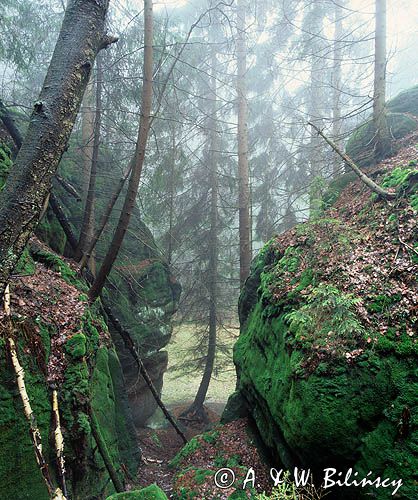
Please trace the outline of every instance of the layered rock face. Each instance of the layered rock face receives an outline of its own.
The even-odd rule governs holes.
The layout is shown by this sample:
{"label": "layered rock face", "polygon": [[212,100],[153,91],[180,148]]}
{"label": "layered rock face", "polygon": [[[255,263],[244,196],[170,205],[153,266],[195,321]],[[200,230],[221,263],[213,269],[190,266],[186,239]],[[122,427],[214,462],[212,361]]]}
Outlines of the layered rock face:
{"label": "layered rock face", "polygon": [[[418,293],[417,280],[418,150],[416,137],[410,140],[412,145],[401,150],[398,157],[382,163],[371,173],[385,188],[396,190],[399,196],[395,202],[389,203],[376,199],[360,182],[352,182],[339,194],[339,182],[334,183],[326,197],[328,204],[318,216],[269,242],[256,258],[240,300],[241,334],[233,352],[238,378],[237,391],[229,401],[225,415],[229,419],[247,412],[256,423],[262,440],[278,464],[288,467],[297,465],[312,469],[314,477],[323,478],[323,468],[335,468],[344,474],[351,466],[362,479],[372,470],[372,476],[404,481],[397,497],[408,499],[416,498],[416,483],[418,432],[417,329]],[[376,498],[390,498],[388,488],[339,488],[333,489],[332,498],[361,498],[369,494]]]}
{"label": "layered rock face", "polygon": [[[124,328],[128,331],[136,344],[145,366],[157,390],[161,391],[163,383],[163,376],[167,368],[168,360],[167,352],[162,350],[170,340],[172,332],[171,318],[176,309],[181,289],[172,276],[168,267],[163,261],[155,245],[152,235],[145,225],[138,219],[135,223],[133,233],[136,239],[136,245],[132,250],[133,258],[118,263],[110,277],[111,284],[107,288],[105,293],[108,303]],[[136,364],[128,350],[124,346],[119,334],[111,330],[122,364],[135,425],[141,427],[156,409],[156,403],[143,378],[139,376]],[[131,237],[126,244],[135,245]],[[129,249],[125,245],[124,252],[125,257]]]}
{"label": "layered rock face", "polygon": [[[113,313],[131,336],[156,388],[161,391],[168,360],[166,351],[161,350],[171,339],[172,329],[171,319],[176,309],[181,290],[180,285],[176,282],[155,243],[153,236],[141,219],[139,210],[136,206],[131,217],[131,222],[120,252],[106,285],[104,296]],[[146,421],[154,412],[157,406],[142,376],[138,375],[136,364],[117,333],[109,324],[110,330],[122,364],[135,423],[137,427],[143,426]],[[38,236],[56,251],[62,254],[65,250],[65,237],[52,211],[48,211],[38,230]],[[83,204],[78,202],[61,187],[57,185],[54,191],[70,221],[77,227],[80,223]],[[80,180],[67,157],[62,163],[61,174],[81,192]],[[113,230],[106,230],[98,244],[95,256],[98,267],[103,258],[110,242]],[[114,187],[113,184],[105,189],[98,189],[97,212],[102,214]],[[116,205],[108,227],[114,229],[119,216],[124,194]]]}

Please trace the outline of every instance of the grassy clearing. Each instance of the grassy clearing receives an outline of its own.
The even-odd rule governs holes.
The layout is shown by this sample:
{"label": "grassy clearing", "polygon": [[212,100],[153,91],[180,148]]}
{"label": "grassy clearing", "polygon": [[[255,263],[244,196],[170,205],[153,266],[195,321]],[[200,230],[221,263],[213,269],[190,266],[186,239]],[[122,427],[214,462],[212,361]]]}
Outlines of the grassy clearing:
{"label": "grassy clearing", "polygon": [[[197,392],[202,376],[203,370],[196,370],[191,373],[185,373],[180,366],[191,355],[190,351],[196,345],[198,325],[193,324],[175,326],[172,339],[166,349],[169,354],[169,368],[165,375],[162,396],[163,401],[169,405],[173,405],[193,400]],[[225,352],[218,354],[216,364],[218,368],[213,376],[208,390],[207,403],[226,403],[229,396],[235,389],[236,377],[235,370],[232,359],[232,349],[239,333],[238,326],[229,326],[225,328],[219,328],[218,333],[219,344],[225,346]]]}

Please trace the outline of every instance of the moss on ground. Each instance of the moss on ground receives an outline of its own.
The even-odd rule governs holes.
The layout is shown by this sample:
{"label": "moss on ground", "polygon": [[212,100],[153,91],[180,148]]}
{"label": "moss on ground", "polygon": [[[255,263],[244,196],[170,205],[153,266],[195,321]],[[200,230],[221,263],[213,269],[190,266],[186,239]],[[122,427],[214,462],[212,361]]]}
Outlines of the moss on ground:
{"label": "moss on ground", "polygon": [[106,500],[167,500],[168,497],[165,494],[158,486],[154,484],[140,490],[136,490],[127,492],[118,493],[110,496]]}

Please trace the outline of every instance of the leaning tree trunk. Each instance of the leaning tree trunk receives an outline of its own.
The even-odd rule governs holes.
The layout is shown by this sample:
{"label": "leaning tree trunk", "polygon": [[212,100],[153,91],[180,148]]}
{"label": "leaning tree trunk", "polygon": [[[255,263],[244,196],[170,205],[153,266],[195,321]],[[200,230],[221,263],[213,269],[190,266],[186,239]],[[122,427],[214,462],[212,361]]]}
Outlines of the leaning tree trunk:
{"label": "leaning tree trunk", "polygon": [[39,98],[34,107],[26,136],[4,189],[0,194],[0,295],[2,295],[12,272],[31,234],[39,220],[42,209],[51,187],[51,180],[56,171],[72,130],[97,52],[116,39],[105,36],[105,19],[110,0],[69,0],[60,33]]}
{"label": "leaning tree trunk", "polygon": [[198,391],[191,407],[186,413],[193,413],[204,416],[203,408],[213,371],[216,351],[217,339],[217,292],[218,270],[218,173],[217,169],[218,165],[217,157],[218,145],[217,118],[217,98],[216,75],[217,61],[216,56],[215,47],[213,44],[212,49],[212,64],[211,93],[212,107],[211,116],[209,122],[209,131],[210,149],[209,154],[211,198],[210,203],[210,216],[209,251],[209,263],[208,267],[209,275],[209,325],[208,348],[205,367],[201,382]]}
{"label": "leaning tree trunk", "polygon": [[[88,179],[84,213],[80,233],[80,237],[77,256],[80,261],[84,253],[86,253],[88,243],[93,240],[95,227],[95,193],[100,141],[101,118],[102,112],[102,84],[103,76],[102,71],[101,56],[99,54],[96,60],[96,100],[95,104],[96,110],[93,131],[93,136],[91,152],[91,162]],[[91,270],[95,275],[95,260],[93,255],[91,255],[89,265]]]}
{"label": "leaning tree trunk", "polygon": [[249,171],[248,158],[248,109],[246,91],[247,54],[246,45],[246,21],[244,0],[238,0],[237,7],[237,40],[236,45],[237,59],[237,85],[238,107],[238,168],[239,190],[239,232],[240,254],[240,283],[242,287],[249,274],[251,259],[251,234],[250,211]]}
{"label": "leaning tree trunk", "polygon": [[374,155],[376,160],[382,159],[386,154],[390,148],[390,138],[389,129],[386,118],[385,109],[386,85],[386,0],[376,0],[376,17],[375,40],[375,56],[374,79],[374,92],[373,115],[373,121],[376,135],[375,142],[375,150]]}
{"label": "leaning tree trunk", "polygon": [[92,170],[93,145],[95,130],[95,114],[93,106],[93,88],[94,86],[93,77],[91,77],[85,92],[81,111],[82,119],[81,128],[82,142],[80,150],[81,156],[81,193],[84,210],[80,228],[78,245],[75,254],[77,260],[81,257],[82,253],[85,248],[86,242],[92,238],[90,220],[90,213],[87,209],[87,202]]}
{"label": "leaning tree trunk", "polygon": [[112,241],[95,280],[89,291],[89,298],[92,302],[99,296],[119,252],[123,240],[129,224],[131,215],[135,204],[146,151],[146,147],[150,126],[151,117],[153,66],[153,4],[152,0],[144,0],[144,76],[142,92],[141,113],[138,137],[135,154],[135,163],[132,169],[126,196],[122,210]]}

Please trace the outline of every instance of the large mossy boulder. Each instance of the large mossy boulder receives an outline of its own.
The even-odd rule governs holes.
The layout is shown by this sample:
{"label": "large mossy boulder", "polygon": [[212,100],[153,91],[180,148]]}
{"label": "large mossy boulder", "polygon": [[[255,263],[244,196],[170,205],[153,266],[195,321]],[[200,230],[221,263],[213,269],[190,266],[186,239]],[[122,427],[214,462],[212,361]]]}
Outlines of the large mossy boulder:
{"label": "large mossy boulder", "polygon": [[[418,192],[416,158],[408,166],[396,168],[378,181],[388,189],[398,189],[399,197],[394,205],[379,201],[359,182],[349,184],[334,208],[270,241],[253,262],[251,272],[240,298],[241,334],[233,352],[238,378],[237,391],[225,412],[229,421],[239,400],[239,417],[242,412],[242,401],[256,424],[262,440],[277,462],[289,468],[297,465],[313,471],[314,477],[323,478],[323,468],[332,467],[344,473],[352,467],[362,479],[372,470],[372,476],[404,481],[397,498],[416,499],[416,472],[418,468],[418,424],[417,331],[418,277],[417,238]],[[363,498],[370,494],[375,498],[391,498],[387,488],[341,488],[333,490],[332,498]]]}
{"label": "large mossy boulder", "polygon": [[390,112],[395,113],[407,113],[418,117],[418,85],[413,87],[402,92],[396,96],[387,103],[387,108]]}
{"label": "large mossy boulder", "polygon": [[121,481],[125,481],[125,473],[135,476],[139,465],[140,453],[130,411],[120,362],[105,323],[101,316],[97,305],[89,306],[85,296],[86,286],[69,265],[38,242],[32,242],[32,252],[25,252],[16,271],[19,275],[11,283],[12,312],[11,325],[7,319],[1,317],[0,365],[0,498],[19,500],[28,499],[47,500],[49,495],[36,461],[27,421],[6,347],[6,338],[12,334],[18,347],[18,356],[24,371],[26,387],[42,438],[43,449],[54,483],[59,484],[53,437],[54,428],[51,405],[52,387],[58,391],[62,431],[64,436],[64,449],[67,485],[71,498],[82,500],[105,497],[115,491],[92,431],[92,414],[97,422],[97,430]]}

